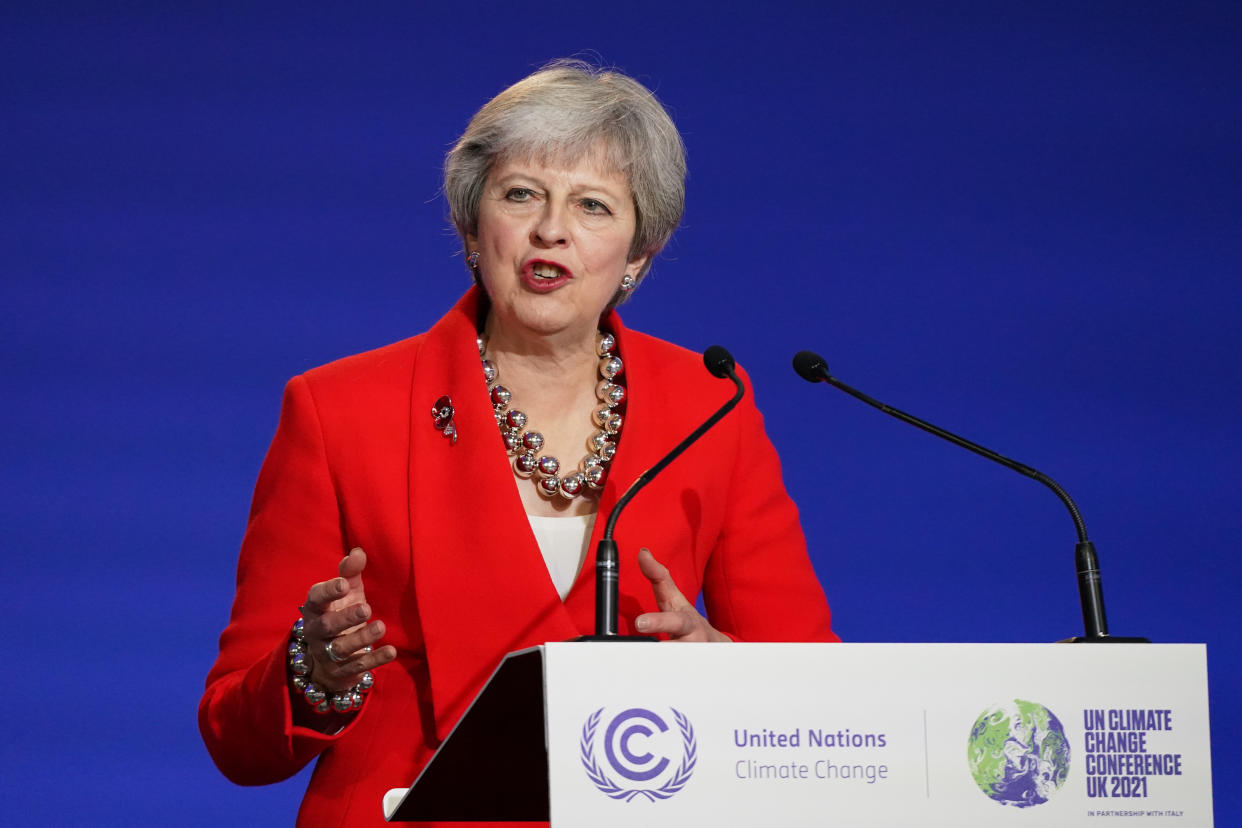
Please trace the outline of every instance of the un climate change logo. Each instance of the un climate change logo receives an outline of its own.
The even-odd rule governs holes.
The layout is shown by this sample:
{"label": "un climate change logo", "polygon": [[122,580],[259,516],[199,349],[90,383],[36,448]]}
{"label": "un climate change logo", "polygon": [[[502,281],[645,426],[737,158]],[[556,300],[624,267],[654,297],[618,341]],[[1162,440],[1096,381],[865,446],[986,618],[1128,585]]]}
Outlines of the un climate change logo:
{"label": "un climate change logo", "polygon": [[1042,804],[1063,785],[1068,775],[1070,748],[1060,721],[1049,709],[1037,703],[1015,699],[1011,704],[989,708],[980,715],[972,728],[968,745],[968,759],[971,772],[979,788],[996,802],[1021,808]]}
{"label": "un climate change logo", "polygon": [[[617,800],[631,801],[640,795],[651,801],[667,799],[682,789],[691,776],[697,761],[697,746],[693,729],[688,719],[676,709],[670,708],[676,732],[655,712],[641,708],[630,708],[619,713],[606,723],[598,749],[597,740],[604,707],[587,717],[580,741],[580,758],[587,775],[600,791]],[[599,753],[603,754],[603,766],[597,759]]]}

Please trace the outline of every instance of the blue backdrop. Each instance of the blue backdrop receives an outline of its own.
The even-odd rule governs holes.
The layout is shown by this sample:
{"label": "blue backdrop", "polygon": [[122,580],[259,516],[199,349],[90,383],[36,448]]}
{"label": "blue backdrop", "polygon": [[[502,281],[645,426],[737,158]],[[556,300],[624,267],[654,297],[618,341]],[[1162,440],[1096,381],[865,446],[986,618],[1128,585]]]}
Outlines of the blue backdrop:
{"label": "blue backdrop", "polygon": [[793,351],[818,348],[843,380],[1049,472],[1079,500],[1101,556],[1112,632],[1209,644],[1217,812],[1225,825],[1239,812],[1239,583],[1242,296],[1242,8],[1235,2],[667,4],[615,4],[261,4],[6,4],[0,24],[3,511],[10,622],[0,629],[10,671],[0,791],[17,824],[220,824],[289,825],[306,778],[265,789],[237,789],[216,773],[198,739],[194,711],[231,599],[235,559],[255,475],[275,425],[283,381],[306,368],[426,329],[469,283],[437,189],[440,158],[479,104],[548,59],[591,50],[652,86],[673,112],[688,145],[691,172],[685,224],[624,316],[629,324],[693,348],[723,342],[751,372],[841,635],[851,641],[1051,641],[1080,632],[1069,517],[1043,487],[903,426],[789,370]]}

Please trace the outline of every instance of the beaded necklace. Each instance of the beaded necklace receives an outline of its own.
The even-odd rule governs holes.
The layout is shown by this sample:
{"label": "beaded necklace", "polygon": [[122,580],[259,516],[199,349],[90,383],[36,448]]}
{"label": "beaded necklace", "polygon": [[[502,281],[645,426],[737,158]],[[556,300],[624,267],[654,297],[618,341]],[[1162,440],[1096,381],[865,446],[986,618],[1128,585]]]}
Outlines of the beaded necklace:
{"label": "beaded necklace", "polygon": [[580,495],[595,494],[603,489],[607,466],[615,455],[623,421],[621,410],[625,401],[625,386],[619,381],[623,368],[623,362],[616,353],[616,338],[610,333],[597,331],[596,354],[601,358],[598,368],[601,379],[596,388],[596,395],[601,404],[592,411],[592,422],[599,428],[587,441],[588,452],[580,461],[576,470],[563,475],[560,461],[552,455],[541,455],[544,445],[544,435],[530,427],[525,412],[512,407],[512,393],[499,382],[499,371],[495,363],[487,358],[487,339],[481,335],[477,338],[478,349],[496,421],[508,454],[513,456],[512,467],[515,475],[524,479],[535,478],[538,492],[548,498],[559,496],[571,500]]}

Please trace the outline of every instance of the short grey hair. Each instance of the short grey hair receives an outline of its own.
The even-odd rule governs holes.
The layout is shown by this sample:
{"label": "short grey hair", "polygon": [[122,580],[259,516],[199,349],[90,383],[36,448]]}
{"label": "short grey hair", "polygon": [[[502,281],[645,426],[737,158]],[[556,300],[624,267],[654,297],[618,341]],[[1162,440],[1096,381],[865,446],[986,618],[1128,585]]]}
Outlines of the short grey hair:
{"label": "short grey hair", "polygon": [[444,189],[453,222],[462,238],[477,234],[480,199],[489,173],[500,161],[516,158],[532,158],[541,162],[573,164],[592,153],[603,151],[603,163],[626,176],[634,199],[636,226],[629,258],[649,257],[637,278],[641,280],[650,268],[651,258],[666,245],[680,221],[684,210],[686,165],[683,141],[666,110],[649,90],[627,75],[578,60],[557,60],[506,89],[477,111],[444,162]]}

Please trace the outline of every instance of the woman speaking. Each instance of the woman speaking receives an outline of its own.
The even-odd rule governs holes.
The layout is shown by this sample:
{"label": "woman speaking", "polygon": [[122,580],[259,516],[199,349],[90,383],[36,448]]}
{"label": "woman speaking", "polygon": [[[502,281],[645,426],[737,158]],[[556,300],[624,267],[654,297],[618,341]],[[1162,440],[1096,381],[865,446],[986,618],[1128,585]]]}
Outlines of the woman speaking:
{"label": "woman speaking", "polygon": [[[628,485],[726,400],[731,388],[705,372],[700,355],[625,328],[614,308],[632,296],[681,219],[686,167],[682,142],[666,111],[644,86],[621,74],[576,62],[557,62],[505,90],[477,113],[445,160],[444,189],[475,285],[426,333],[311,370],[287,384],[279,425],[258,479],[238,566],[236,597],[199,710],[200,731],[218,767],[240,785],[274,783],[318,762],[297,818],[300,826],[382,825],[382,793],[412,782],[506,652],[593,632],[593,549],[605,516]],[[807,557],[795,507],[782,486],[778,459],[749,397],[650,485],[618,524],[620,633],[652,634],[674,641],[831,641],[830,613]],[[694,609],[701,592],[707,618]]]}

